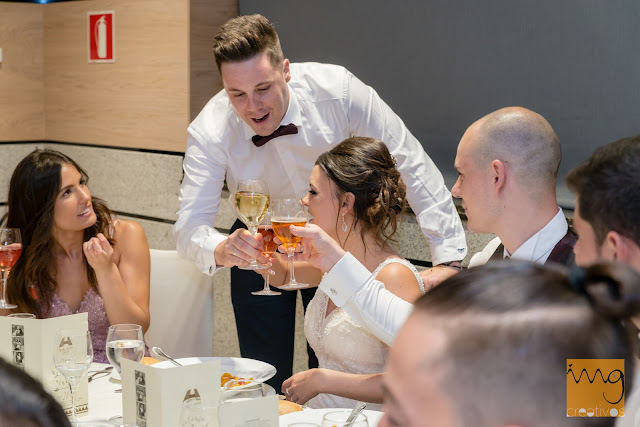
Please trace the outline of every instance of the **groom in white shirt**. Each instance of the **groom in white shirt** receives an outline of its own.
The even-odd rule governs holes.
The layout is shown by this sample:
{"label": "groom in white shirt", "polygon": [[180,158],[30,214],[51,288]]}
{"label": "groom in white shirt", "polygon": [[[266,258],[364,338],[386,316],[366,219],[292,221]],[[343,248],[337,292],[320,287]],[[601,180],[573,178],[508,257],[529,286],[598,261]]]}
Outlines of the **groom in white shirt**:
{"label": "groom in white shirt", "polygon": [[[556,201],[555,189],[557,173],[561,159],[561,150],[556,134],[545,118],[530,110],[519,107],[508,107],[493,112],[477,121],[468,128],[459,144],[455,165],[460,175],[452,190],[453,195],[462,199],[470,230],[480,233],[494,233],[499,236],[490,242],[485,249],[472,257],[470,266],[481,265],[493,258],[511,257],[540,263],[553,262],[572,266],[574,260],[572,251],[576,239]],[[318,288],[328,294],[336,305],[343,308],[352,318],[384,342],[390,345],[412,310],[412,304],[394,296],[349,254],[326,239],[318,228],[293,227],[294,233],[306,238],[305,257],[309,257],[312,264],[327,273]]]}

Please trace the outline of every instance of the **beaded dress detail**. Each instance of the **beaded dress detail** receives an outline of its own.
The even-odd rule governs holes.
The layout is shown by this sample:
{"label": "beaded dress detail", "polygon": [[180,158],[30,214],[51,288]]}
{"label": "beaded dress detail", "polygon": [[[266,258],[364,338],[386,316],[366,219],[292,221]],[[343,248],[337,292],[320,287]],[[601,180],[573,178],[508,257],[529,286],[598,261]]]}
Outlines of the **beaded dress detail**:
{"label": "beaded dress detail", "polygon": [[55,293],[52,295],[52,303],[47,318],[56,317],[84,312],[88,312],[88,320],[89,330],[92,340],[94,356],[94,362],[105,363],[109,363],[106,354],[106,340],[110,324],[107,316],[102,298],[92,287],[85,295],[77,311],[72,312],[66,303]]}
{"label": "beaded dress detail", "polygon": [[[387,359],[388,347],[370,332],[353,321],[345,311],[337,307],[325,317],[329,297],[325,293],[318,289],[314,297],[310,302],[307,308],[305,318],[305,334],[319,361],[319,367],[354,374],[367,374],[382,373]],[[314,408],[325,408],[329,407],[346,408],[353,407],[357,401],[329,394],[320,394],[308,402],[307,406]],[[409,261],[399,258],[387,258],[372,273],[375,278],[382,268],[391,263],[400,263],[408,267],[415,275],[420,287],[421,293],[424,294],[424,285],[417,270]],[[382,405],[367,403],[367,409],[380,410]]]}

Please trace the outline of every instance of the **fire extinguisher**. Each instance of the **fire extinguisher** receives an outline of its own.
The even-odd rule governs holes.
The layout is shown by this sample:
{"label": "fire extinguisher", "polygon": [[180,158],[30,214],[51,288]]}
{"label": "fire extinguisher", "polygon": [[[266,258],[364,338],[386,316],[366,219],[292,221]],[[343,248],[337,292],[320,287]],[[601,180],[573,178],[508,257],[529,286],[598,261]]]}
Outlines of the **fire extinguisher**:
{"label": "fire extinguisher", "polygon": [[97,48],[97,56],[100,58],[107,58],[107,33],[106,16],[101,16],[97,21],[95,25],[95,33]]}

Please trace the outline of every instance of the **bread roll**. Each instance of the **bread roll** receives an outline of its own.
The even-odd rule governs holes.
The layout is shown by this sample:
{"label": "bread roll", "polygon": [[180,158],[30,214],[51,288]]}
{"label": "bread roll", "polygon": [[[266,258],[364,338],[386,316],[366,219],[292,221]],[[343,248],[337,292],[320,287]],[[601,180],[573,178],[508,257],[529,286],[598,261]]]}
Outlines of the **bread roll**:
{"label": "bread roll", "polygon": [[279,415],[282,415],[294,412],[302,411],[303,409],[301,406],[293,402],[286,400],[279,400]]}
{"label": "bread roll", "polygon": [[141,361],[142,364],[147,365],[152,365],[159,362],[160,361],[156,359],[151,357],[143,357],[143,358]]}

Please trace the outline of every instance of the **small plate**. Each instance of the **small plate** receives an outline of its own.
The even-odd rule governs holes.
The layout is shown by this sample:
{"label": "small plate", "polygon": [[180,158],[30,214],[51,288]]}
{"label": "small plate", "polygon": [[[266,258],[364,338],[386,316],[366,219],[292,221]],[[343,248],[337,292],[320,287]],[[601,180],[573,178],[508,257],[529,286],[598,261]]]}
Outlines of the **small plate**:
{"label": "small plate", "polygon": [[[256,381],[263,382],[273,377],[277,372],[275,367],[265,362],[246,358],[220,357],[192,357],[190,358],[181,358],[175,360],[184,365],[189,365],[219,360],[221,368],[221,374],[225,373],[229,373],[233,376],[246,379],[251,378]],[[162,361],[151,366],[162,369],[172,368],[177,367],[169,361]]]}

